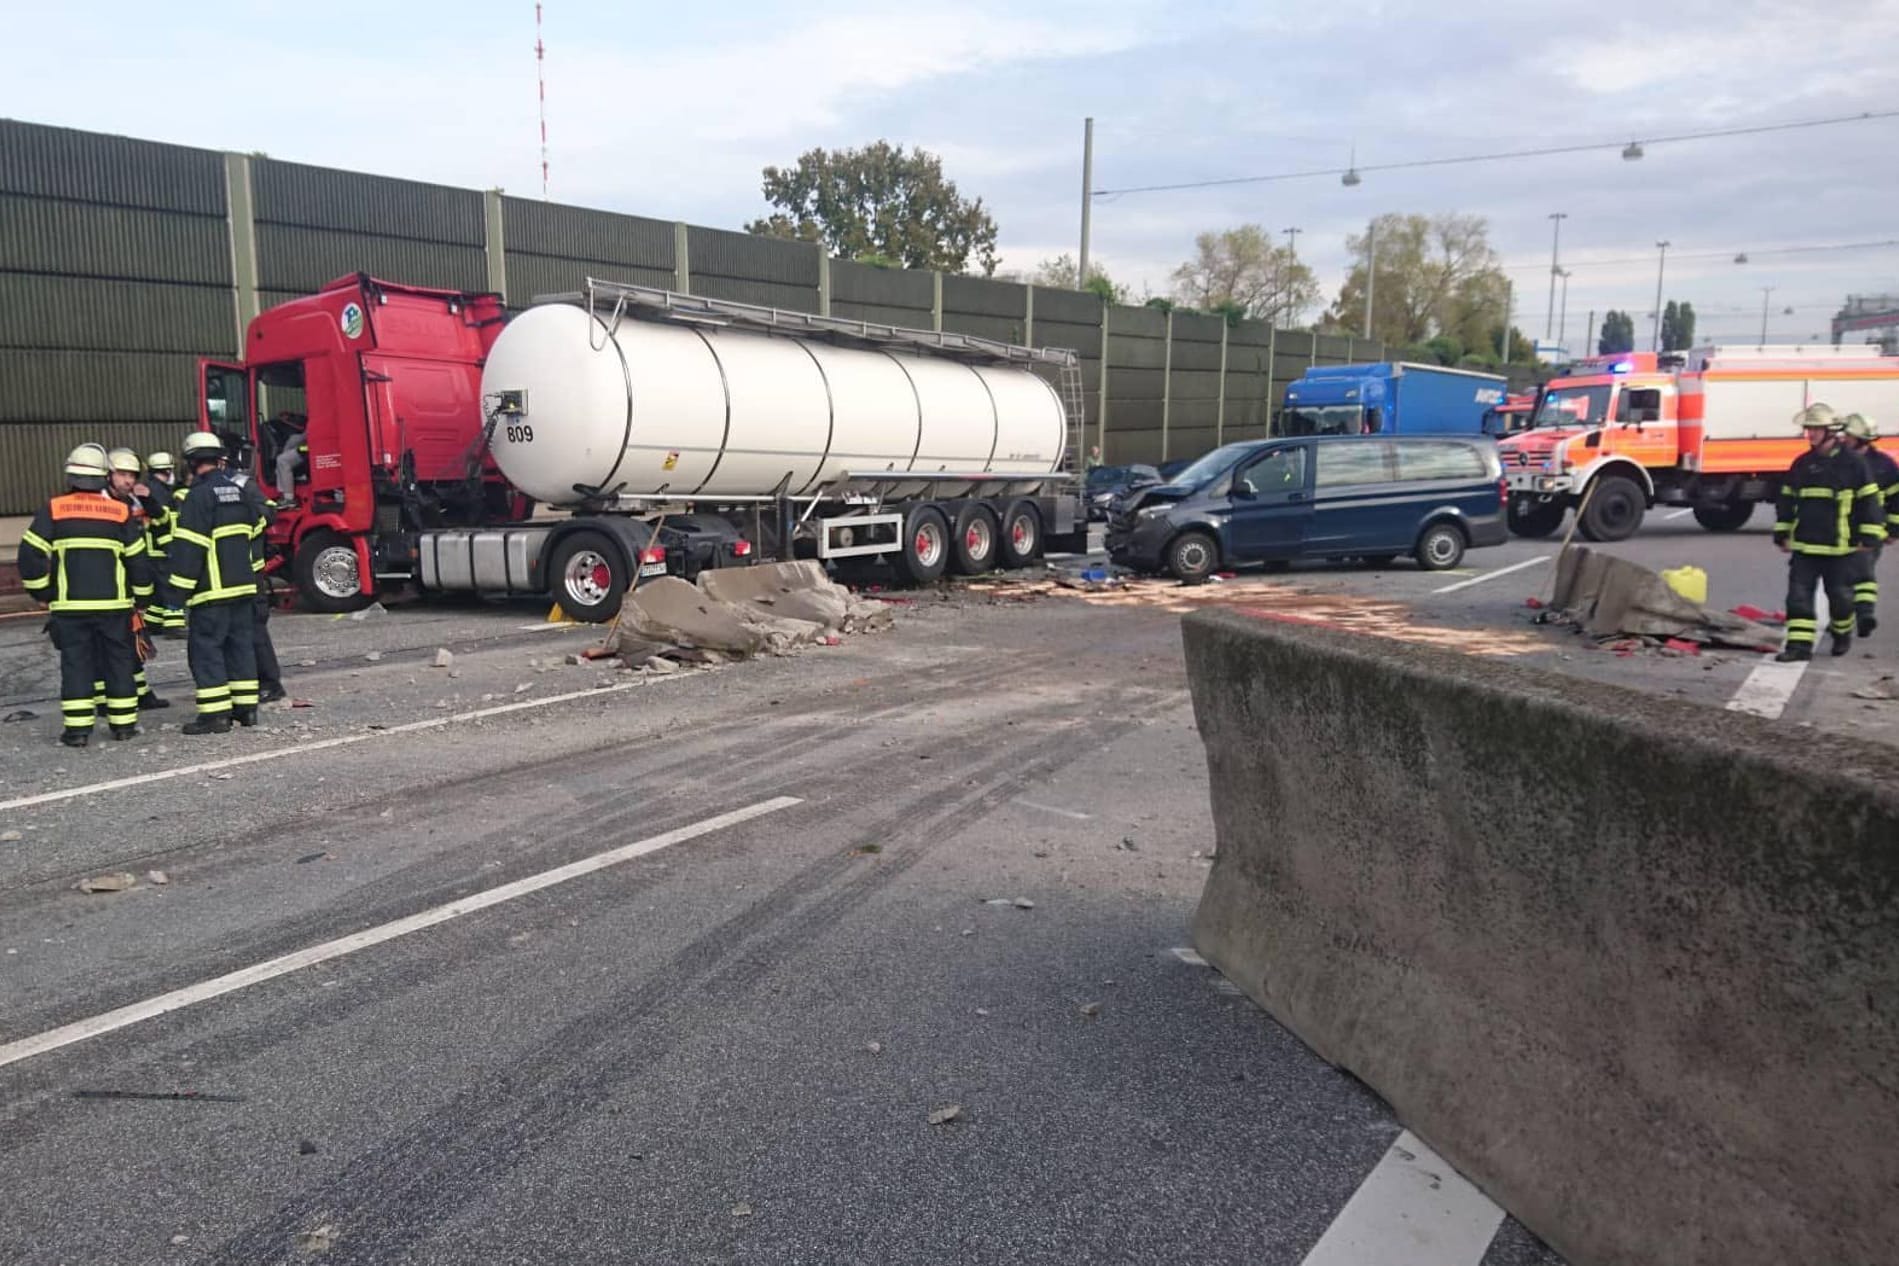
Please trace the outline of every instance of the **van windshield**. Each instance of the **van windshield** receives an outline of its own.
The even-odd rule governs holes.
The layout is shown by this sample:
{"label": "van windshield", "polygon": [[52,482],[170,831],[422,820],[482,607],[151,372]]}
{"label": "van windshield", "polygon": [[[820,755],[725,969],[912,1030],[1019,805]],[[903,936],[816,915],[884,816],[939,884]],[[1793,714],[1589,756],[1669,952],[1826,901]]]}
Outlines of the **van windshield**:
{"label": "van windshield", "polygon": [[1208,452],[1180,471],[1168,483],[1173,486],[1197,490],[1228,470],[1244,454],[1257,448],[1257,442],[1246,442],[1227,445]]}
{"label": "van windshield", "polygon": [[1315,435],[1354,435],[1364,432],[1364,419],[1360,406],[1352,404],[1333,406],[1289,406],[1283,411],[1281,433],[1292,436]]}

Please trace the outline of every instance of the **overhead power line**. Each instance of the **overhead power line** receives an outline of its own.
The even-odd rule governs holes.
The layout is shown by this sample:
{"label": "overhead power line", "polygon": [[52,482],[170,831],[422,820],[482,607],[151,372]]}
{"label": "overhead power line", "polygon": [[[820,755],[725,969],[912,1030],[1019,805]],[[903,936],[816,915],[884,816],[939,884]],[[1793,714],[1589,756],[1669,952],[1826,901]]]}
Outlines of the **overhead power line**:
{"label": "overhead power line", "polygon": [[[1737,263],[1746,263],[1759,257],[1890,248],[1899,247],[1899,238],[1872,241],[1759,248],[1672,253],[1670,259],[1682,260],[1730,259]],[[1563,268],[1578,268],[1653,263],[1653,255],[1604,259],[1564,259]],[[1549,267],[1548,263],[1540,261],[1535,263],[1526,262],[1502,265],[1506,271],[1541,271]]]}
{"label": "overhead power line", "polygon": [[1899,117],[1899,109],[1895,109],[1768,125],[1680,133],[1629,139],[1542,147],[1482,154],[1410,160],[1260,175],[1094,190],[1093,197],[1104,197],[1258,184],[1331,176],[1361,175],[1365,173],[1469,164],[1617,149],[1630,158],[1640,158],[1642,146],[1792,131]]}

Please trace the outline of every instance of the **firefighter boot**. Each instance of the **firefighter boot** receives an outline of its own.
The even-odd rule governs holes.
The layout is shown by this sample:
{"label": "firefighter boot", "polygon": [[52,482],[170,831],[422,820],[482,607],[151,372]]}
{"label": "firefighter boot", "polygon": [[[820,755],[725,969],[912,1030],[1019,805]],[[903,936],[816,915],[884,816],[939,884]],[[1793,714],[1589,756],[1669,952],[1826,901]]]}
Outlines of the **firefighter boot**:
{"label": "firefighter boot", "polygon": [[1806,644],[1788,644],[1776,657],[1777,662],[1806,662],[1812,660],[1812,647]]}
{"label": "firefighter boot", "polygon": [[256,726],[258,719],[258,709],[253,706],[233,708],[231,716],[237,725],[248,728]]}
{"label": "firefighter boot", "polygon": [[77,729],[67,729],[62,732],[59,741],[61,745],[70,748],[83,748],[88,745],[90,734],[89,730]]}
{"label": "firefighter boot", "polygon": [[110,730],[111,736],[114,741],[123,741],[131,739],[139,735],[140,731],[138,725],[111,725]]}
{"label": "firefighter boot", "polygon": [[1876,629],[1878,625],[1874,607],[1869,604],[1860,604],[1857,608],[1857,633],[1861,638],[1869,637]]}
{"label": "firefighter boot", "polygon": [[1850,652],[1854,636],[1850,633],[1834,633],[1831,638],[1830,653],[1832,657],[1841,657],[1846,655]]}
{"label": "firefighter boot", "polygon": [[228,714],[201,714],[181,728],[181,733],[188,735],[222,734],[230,732],[232,726],[232,717]]}
{"label": "firefighter boot", "polygon": [[139,710],[156,710],[169,708],[171,705],[170,701],[153,693],[149,692],[139,696]]}
{"label": "firefighter boot", "polygon": [[260,704],[266,704],[284,699],[287,693],[281,683],[267,682],[261,686],[259,700]]}

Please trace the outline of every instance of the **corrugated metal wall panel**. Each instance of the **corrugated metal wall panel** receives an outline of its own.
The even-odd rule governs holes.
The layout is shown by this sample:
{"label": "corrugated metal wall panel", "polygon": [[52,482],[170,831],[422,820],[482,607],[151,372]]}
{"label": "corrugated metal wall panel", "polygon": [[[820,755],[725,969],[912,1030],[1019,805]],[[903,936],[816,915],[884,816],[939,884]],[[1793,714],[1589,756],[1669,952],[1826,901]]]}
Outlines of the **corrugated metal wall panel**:
{"label": "corrugated metal wall panel", "polygon": [[566,260],[537,255],[518,255],[510,250],[506,262],[507,292],[510,306],[518,309],[530,305],[536,297],[579,291],[589,277],[670,289],[674,280],[671,272],[595,261]]}
{"label": "corrugated metal wall panel", "polygon": [[0,194],[0,269],[230,286],[231,260],[225,221],[214,218]]}
{"label": "corrugated metal wall panel", "polygon": [[362,271],[387,280],[413,285],[479,291],[486,288],[486,263],[483,249],[356,233],[261,223],[258,227],[259,288],[311,292],[337,277]]}
{"label": "corrugated metal wall panel", "polygon": [[1020,319],[1024,314],[1027,302],[1027,287],[1018,284],[960,275],[946,274],[943,279],[944,310],[974,315]]}
{"label": "corrugated metal wall panel", "polygon": [[0,402],[0,422],[137,421],[159,418],[195,419],[197,412],[196,355],[174,354],[0,349],[0,382],[7,385]]}
{"label": "corrugated metal wall panel", "polygon": [[931,311],[866,303],[840,301],[833,296],[832,313],[834,317],[913,329],[930,329]]}
{"label": "corrugated metal wall panel", "polygon": [[691,277],[691,292],[698,295],[793,311],[815,314],[818,310],[818,294],[815,284],[808,287],[754,280],[743,280],[720,276],[705,276],[695,270]]}
{"label": "corrugated metal wall panel", "polygon": [[126,446],[143,455],[162,450],[176,452],[187,430],[177,422],[146,422],[117,422],[105,427],[91,423],[0,425],[0,515],[32,515],[48,498],[65,490],[63,467],[68,453],[82,443],[97,442],[109,447]]}
{"label": "corrugated metal wall panel", "polygon": [[571,260],[588,260],[670,271],[674,269],[674,227],[671,222],[584,208],[503,197],[503,240],[510,255],[520,252]]}
{"label": "corrugated metal wall panel", "polygon": [[[0,272],[0,347],[175,352],[186,351],[208,355],[225,354],[235,342],[235,311],[232,291],[205,287],[100,280]],[[9,384],[0,382],[0,400],[9,392]]]}
{"label": "corrugated metal wall panel", "polygon": [[734,279],[751,279],[790,286],[817,287],[820,249],[816,244],[763,237],[737,232],[692,226],[688,230],[688,254],[691,273],[696,278],[703,275]]}
{"label": "corrugated metal wall panel", "polygon": [[253,162],[251,181],[257,222],[353,232],[382,237],[399,237],[442,244],[481,247],[485,239],[485,215],[481,193],[418,182],[264,159]]}
{"label": "corrugated metal wall panel", "polygon": [[944,311],[943,330],[972,335],[1012,344],[1020,344],[1023,339],[1023,320],[1019,317],[1012,319]]}
{"label": "corrugated metal wall panel", "polygon": [[834,303],[841,301],[918,309],[927,315],[933,308],[934,284],[930,272],[880,268],[842,259],[831,262],[831,282]]}
{"label": "corrugated metal wall panel", "polygon": [[1035,314],[1038,327],[1044,319],[1099,326],[1102,303],[1101,299],[1093,293],[1041,287],[1035,287]]}
{"label": "corrugated metal wall panel", "polygon": [[1116,305],[1111,309],[1108,322],[1111,336],[1130,336],[1161,339],[1166,335],[1167,319],[1165,313],[1151,308]]}
{"label": "corrugated metal wall panel", "polygon": [[0,119],[0,192],[201,214],[223,217],[226,213],[223,157],[216,152]]}

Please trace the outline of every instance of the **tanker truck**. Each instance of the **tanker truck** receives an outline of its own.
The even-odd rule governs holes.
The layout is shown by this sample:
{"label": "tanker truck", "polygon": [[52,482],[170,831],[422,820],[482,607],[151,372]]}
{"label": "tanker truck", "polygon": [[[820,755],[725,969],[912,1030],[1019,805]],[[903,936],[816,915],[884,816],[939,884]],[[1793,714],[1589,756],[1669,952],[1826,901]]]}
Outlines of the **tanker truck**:
{"label": "tanker truck", "polygon": [[1070,424],[1080,424],[1080,376],[1074,352],[796,313],[591,279],[581,291],[540,301],[510,318],[498,296],[399,285],[356,274],[263,312],[247,328],[243,362],[202,362],[201,425],[221,433],[281,508],[269,529],[267,557],[314,611],[352,611],[392,588],[553,598],[574,619],[607,621],[642,578],[776,559],[815,557],[842,571],[885,562],[901,583],[1026,565],[1050,549],[1085,549],[1086,514],[1072,477],[1061,470]]}

